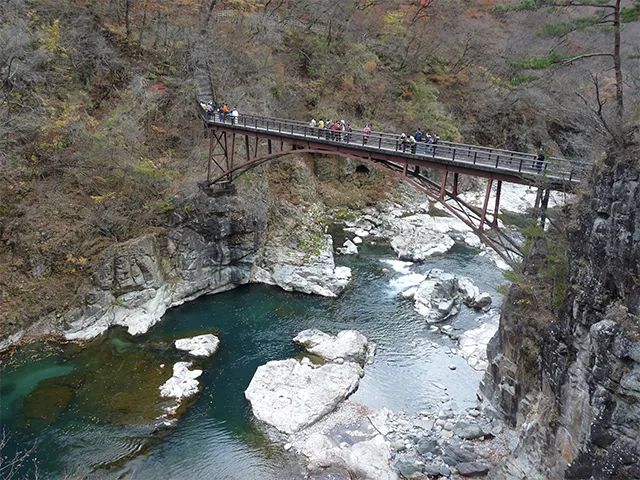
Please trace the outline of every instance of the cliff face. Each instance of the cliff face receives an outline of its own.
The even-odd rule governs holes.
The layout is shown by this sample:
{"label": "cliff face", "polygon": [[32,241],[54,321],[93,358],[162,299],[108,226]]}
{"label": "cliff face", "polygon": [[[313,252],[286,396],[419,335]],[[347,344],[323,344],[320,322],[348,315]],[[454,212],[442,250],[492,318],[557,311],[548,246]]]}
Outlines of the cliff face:
{"label": "cliff face", "polygon": [[499,331],[488,347],[490,364],[483,386],[484,391],[520,431],[520,442],[513,455],[496,478],[640,479],[640,346],[640,148],[633,144],[622,154],[609,156],[594,177],[592,191],[578,206],[578,223],[569,235],[570,278],[565,306],[556,317],[546,321],[531,310],[521,289],[513,287],[506,301]]}
{"label": "cliff face", "polygon": [[220,292],[248,282],[255,256],[264,242],[267,219],[267,202],[248,195],[231,195],[207,196],[198,189],[180,199],[169,226],[155,234],[148,234],[117,245],[105,252],[91,279],[91,284],[84,293],[82,305],[65,315],[63,329],[65,337],[72,339],[93,337],[113,325],[124,325],[133,334],[142,333],[159,320],[168,308],[205,294]]}

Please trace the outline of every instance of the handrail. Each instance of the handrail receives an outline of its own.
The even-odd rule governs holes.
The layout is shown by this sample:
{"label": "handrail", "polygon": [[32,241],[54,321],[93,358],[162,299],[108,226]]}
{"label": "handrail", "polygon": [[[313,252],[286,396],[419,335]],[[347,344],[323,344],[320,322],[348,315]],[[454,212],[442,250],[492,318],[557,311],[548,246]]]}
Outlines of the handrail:
{"label": "handrail", "polygon": [[376,150],[395,153],[402,156],[414,158],[425,158],[440,162],[444,161],[485,170],[500,171],[521,176],[526,175],[543,178],[554,181],[577,183],[591,166],[583,163],[556,157],[548,157],[541,163],[534,154],[466,144],[442,141],[432,144],[421,142],[411,145],[400,141],[400,135],[390,133],[373,131],[367,133],[360,129],[353,129],[351,132],[314,128],[307,123],[294,120],[289,120],[246,114],[239,115],[235,124],[231,114],[222,115],[216,112],[207,112],[199,101],[202,120],[209,124],[222,124],[239,127],[249,130],[272,132],[284,137],[308,138],[321,143],[348,145],[366,150]]}

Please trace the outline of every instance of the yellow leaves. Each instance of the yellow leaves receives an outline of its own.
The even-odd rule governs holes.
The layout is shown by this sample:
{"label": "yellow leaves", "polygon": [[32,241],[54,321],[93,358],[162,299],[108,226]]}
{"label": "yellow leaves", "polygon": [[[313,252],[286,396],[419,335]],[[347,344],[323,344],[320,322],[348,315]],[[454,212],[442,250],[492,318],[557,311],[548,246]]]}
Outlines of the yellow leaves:
{"label": "yellow leaves", "polygon": [[58,54],[65,55],[66,53],[65,49],[60,45],[60,22],[57,18],[49,25],[45,27],[43,33],[43,37],[41,40],[43,47],[53,54]]}
{"label": "yellow leaves", "polygon": [[60,114],[55,118],[53,118],[53,127],[58,128],[65,128],[71,123],[75,121],[79,120],[78,109],[79,111],[79,105],[70,104],[66,103],[62,107]]}
{"label": "yellow leaves", "polygon": [[87,263],[88,263],[89,259],[83,256],[76,257],[72,254],[68,254],[66,258],[66,262],[72,266],[69,270],[70,273],[74,273],[79,270],[83,270]]}
{"label": "yellow leaves", "polygon": [[399,10],[395,11],[391,11],[386,13],[383,18],[383,35],[388,36],[401,35],[404,31],[404,26],[405,12]]}
{"label": "yellow leaves", "polygon": [[254,12],[260,8],[263,7],[263,3],[255,0],[226,0],[226,6],[231,9],[238,11],[243,14],[247,15]]}
{"label": "yellow leaves", "polygon": [[102,195],[91,195],[90,198],[96,203],[100,203],[106,199],[112,199],[116,196],[115,192],[109,192],[109,193]]}

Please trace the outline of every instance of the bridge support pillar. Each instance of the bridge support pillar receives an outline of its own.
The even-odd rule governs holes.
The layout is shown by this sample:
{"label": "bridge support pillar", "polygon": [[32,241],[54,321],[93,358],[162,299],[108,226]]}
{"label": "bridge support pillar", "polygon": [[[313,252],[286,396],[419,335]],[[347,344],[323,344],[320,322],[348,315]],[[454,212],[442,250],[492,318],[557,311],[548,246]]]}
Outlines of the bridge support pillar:
{"label": "bridge support pillar", "polygon": [[459,175],[458,173],[454,173],[453,181],[452,192],[453,196],[457,196],[458,194],[458,187]]}
{"label": "bridge support pillar", "polygon": [[493,179],[489,179],[487,183],[483,205],[482,211],[481,213],[479,229],[480,233],[483,233],[484,226],[486,219],[486,215],[492,187]]}
{"label": "bridge support pillar", "polygon": [[448,171],[445,171],[442,177],[442,178],[439,195],[439,200],[442,202],[444,200],[446,189],[446,185],[448,177]]}
{"label": "bridge support pillar", "polygon": [[494,208],[493,217],[492,224],[491,222],[492,227],[497,228],[498,226],[498,221],[500,201],[501,193],[502,181],[497,181],[496,188],[496,195]]}
{"label": "bridge support pillar", "polygon": [[[211,177],[214,163],[219,168],[221,172],[230,171],[229,164],[226,133],[223,131],[219,132],[213,129],[210,133],[210,140],[208,160],[207,171],[207,183],[211,183]],[[217,153],[219,147],[221,153]],[[219,159],[215,157],[220,157]]]}
{"label": "bridge support pillar", "polygon": [[540,212],[540,222],[541,226],[544,230],[545,227],[546,219],[546,213],[550,196],[550,189],[545,189],[542,198]]}
{"label": "bridge support pillar", "polygon": [[534,211],[536,211],[537,212],[540,207],[543,193],[543,189],[542,188],[538,188],[534,205]]}

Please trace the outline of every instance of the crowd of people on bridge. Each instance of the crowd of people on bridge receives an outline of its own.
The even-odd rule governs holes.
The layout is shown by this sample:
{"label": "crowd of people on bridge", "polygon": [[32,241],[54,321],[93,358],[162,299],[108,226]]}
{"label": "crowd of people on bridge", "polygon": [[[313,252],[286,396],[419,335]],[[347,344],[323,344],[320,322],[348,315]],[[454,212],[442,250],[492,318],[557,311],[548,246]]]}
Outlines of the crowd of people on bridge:
{"label": "crowd of people on bridge", "polygon": [[[364,128],[355,135],[350,122],[343,120],[317,120],[313,117],[307,125],[318,138],[349,143],[353,140],[366,146],[369,142],[372,135],[371,125],[367,123]],[[397,151],[428,155],[435,152],[434,147],[438,144],[440,137],[418,127],[414,132],[408,135],[404,132],[398,135],[395,141],[395,147]],[[230,109],[227,102],[217,105],[210,99],[206,102],[200,102],[200,106],[207,114],[220,122],[225,123],[229,121],[233,124],[238,124],[239,114],[237,107]],[[543,150],[540,146],[531,167],[540,174],[545,169],[546,158]],[[385,142],[389,141],[387,136]]]}
{"label": "crowd of people on bridge", "polygon": [[201,107],[207,114],[212,115],[217,114],[219,122],[226,122],[229,117],[232,124],[238,124],[239,113],[237,107],[235,106],[230,110],[228,103],[224,102],[216,108],[216,106],[212,99],[206,102],[200,102]]}
{"label": "crowd of people on bridge", "polygon": [[[318,137],[328,140],[350,142],[353,136],[353,130],[350,123],[343,120],[327,120],[326,122],[322,119],[317,121],[313,117],[308,125],[310,128],[315,129]],[[430,153],[432,146],[438,143],[440,137],[436,134],[432,134],[428,132],[423,132],[422,128],[417,128],[416,131],[409,135],[402,133],[397,137],[396,144],[396,149],[404,152],[409,151],[414,154],[423,152],[418,152],[418,144],[424,144],[424,151],[426,154]],[[361,133],[363,145],[367,145],[371,136],[372,129],[370,124],[366,124]]]}

